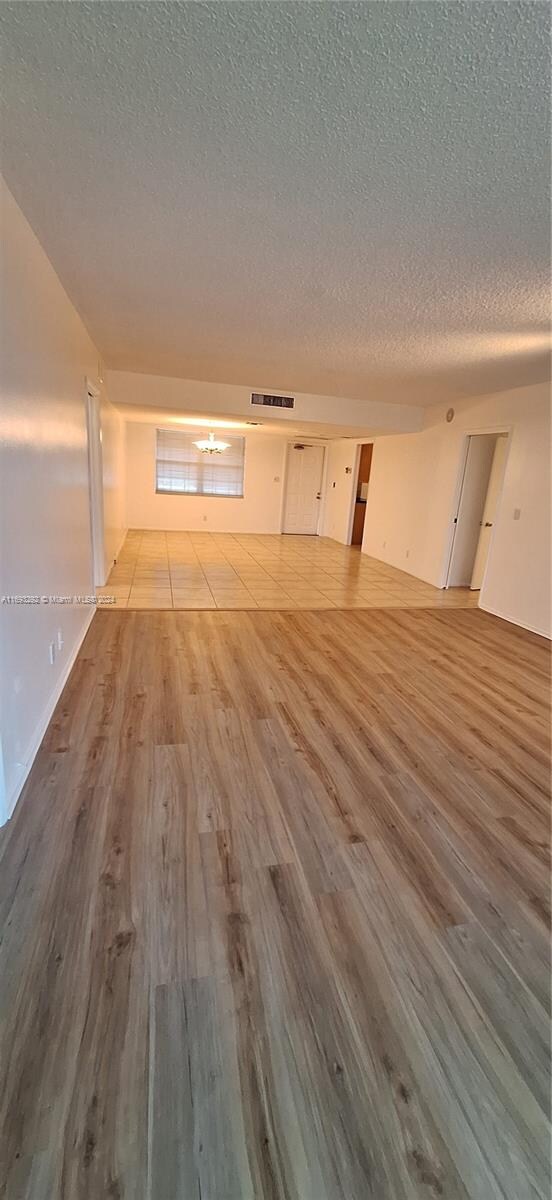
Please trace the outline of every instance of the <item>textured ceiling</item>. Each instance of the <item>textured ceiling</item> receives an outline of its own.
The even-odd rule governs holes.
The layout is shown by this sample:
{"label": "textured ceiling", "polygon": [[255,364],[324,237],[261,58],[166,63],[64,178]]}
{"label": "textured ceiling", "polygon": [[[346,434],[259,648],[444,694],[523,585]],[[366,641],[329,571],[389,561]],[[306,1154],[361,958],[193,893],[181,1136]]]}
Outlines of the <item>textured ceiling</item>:
{"label": "textured ceiling", "polygon": [[547,4],[534,3],[399,3],[127,3],[1,3],[4,108],[1,125],[4,174],[109,365],[120,369],[399,402],[425,403],[530,383],[545,377],[548,316],[549,142]]}

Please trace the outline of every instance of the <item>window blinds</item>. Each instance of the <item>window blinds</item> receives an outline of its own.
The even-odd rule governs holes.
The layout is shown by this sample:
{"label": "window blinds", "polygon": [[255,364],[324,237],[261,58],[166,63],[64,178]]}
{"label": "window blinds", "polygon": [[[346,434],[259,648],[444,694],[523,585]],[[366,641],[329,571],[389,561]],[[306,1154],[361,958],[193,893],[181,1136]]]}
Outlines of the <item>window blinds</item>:
{"label": "window blinds", "polygon": [[195,495],[243,497],[245,441],[244,437],[229,437],[223,430],[220,435],[222,440],[228,443],[228,448],[219,454],[210,454],[200,451],[193,443],[206,435],[202,432],[190,433],[179,430],[168,430],[158,429],[156,452],[156,491],[161,493]]}

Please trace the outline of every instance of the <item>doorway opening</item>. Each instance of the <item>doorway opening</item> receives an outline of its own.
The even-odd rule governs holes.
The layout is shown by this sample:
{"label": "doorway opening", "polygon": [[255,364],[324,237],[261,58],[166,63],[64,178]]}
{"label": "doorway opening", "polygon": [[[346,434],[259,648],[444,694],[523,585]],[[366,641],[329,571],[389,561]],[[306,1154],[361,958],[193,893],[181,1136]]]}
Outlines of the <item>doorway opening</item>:
{"label": "doorway opening", "polygon": [[366,509],[373,450],[373,443],[366,443],[359,446],[358,465],[354,501],[352,531],[350,544],[357,547],[362,545],[366,513]]}
{"label": "doorway opening", "polygon": [[106,576],[104,546],[103,476],[102,439],[100,404],[100,392],[87,381],[86,388],[86,406],[88,449],[89,500],[93,579],[94,588],[105,585]]}
{"label": "doorway opening", "polygon": [[319,526],[325,449],[323,445],[295,442],[288,447],[285,497],[282,532],[288,534],[317,535]]}
{"label": "doorway opening", "polygon": [[502,486],[508,441],[508,433],[470,435],[467,441],[466,453],[462,466],[458,501],[455,516],[446,587],[469,587],[473,590],[480,590],[483,583]]}

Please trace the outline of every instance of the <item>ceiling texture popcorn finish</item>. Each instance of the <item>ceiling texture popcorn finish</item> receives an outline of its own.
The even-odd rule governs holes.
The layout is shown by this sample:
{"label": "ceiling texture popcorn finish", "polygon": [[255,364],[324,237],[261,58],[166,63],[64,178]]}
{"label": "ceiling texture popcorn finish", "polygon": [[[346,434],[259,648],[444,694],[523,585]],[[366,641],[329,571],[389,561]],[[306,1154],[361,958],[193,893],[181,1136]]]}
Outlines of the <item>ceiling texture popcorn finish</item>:
{"label": "ceiling texture popcorn finish", "polygon": [[425,404],[545,379],[547,369],[549,228],[548,5],[536,3],[162,3],[5,3],[0,6],[3,87],[2,160],[5,177],[109,365],[113,368],[354,398]]}

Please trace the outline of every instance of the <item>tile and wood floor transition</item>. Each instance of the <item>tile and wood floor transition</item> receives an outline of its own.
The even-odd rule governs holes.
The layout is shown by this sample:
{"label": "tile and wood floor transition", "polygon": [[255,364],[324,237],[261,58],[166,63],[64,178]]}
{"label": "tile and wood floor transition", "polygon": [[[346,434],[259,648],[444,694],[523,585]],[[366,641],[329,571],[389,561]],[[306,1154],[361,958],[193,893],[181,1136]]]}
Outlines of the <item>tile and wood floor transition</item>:
{"label": "tile and wood floor transition", "polygon": [[106,586],[97,590],[99,599],[108,607],[140,609],[252,609],[283,610],[332,608],[469,607],[478,605],[478,593],[462,587],[443,591],[361,553],[359,547],[348,547],[329,539],[286,535],[243,535],[131,530],[128,534]]}
{"label": "tile and wood floor transition", "polygon": [[349,612],[97,612],[12,820],[0,836],[2,1039],[2,1153],[0,1168],[8,1200],[435,1200],[535,1200],[549,1196],[547,1170],[549,965],[548,934],[548,648],[544,641],[478,610],[374,610]]}

